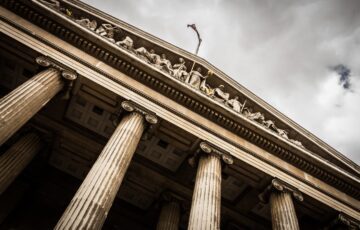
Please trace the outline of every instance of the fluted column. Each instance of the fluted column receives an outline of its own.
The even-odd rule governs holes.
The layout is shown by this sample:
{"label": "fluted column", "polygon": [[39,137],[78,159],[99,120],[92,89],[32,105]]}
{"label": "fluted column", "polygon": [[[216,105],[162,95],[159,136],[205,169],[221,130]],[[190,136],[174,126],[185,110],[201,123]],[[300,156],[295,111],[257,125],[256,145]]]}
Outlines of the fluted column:
{"label": "fluted column", "polygon": [[293,197],[299,201],[303,201],[303,197],[301,193],[296,189],[292,187],[277,179],[273,179],[271,183],[260,196],[260,200],[267,202],[270,198],[270,204],[272,223],[272,229],[277,230],[287,230],[289,229],[294,230],[298,230],[299,228],[298,220],[296,214],[295,208],[293,202]]}
{"label": "fluted column", "polygon": [[162,207],[157,226],[156,230],[177,230],[179,229],[180,215],[180,204],[176,201],[168,201],[170,202],[165,202]]}
{"label": "fluted column", "polygon": [[[66,70],[56,64],[46,57],[37,57],[36,62],[40,65],[48,68],[33,77],[15,89],[7,95],[0,99],[0,146],[7,140],[48,102],[51,99],[65,86],[62,77],[67,81],[64,82],[69,83],[76,79],[76,74]],[[69,89],[72,84],[67,84]]]}
{"label": "fluted column", "polygon": [[[224,159],[224,155],[204,142],[203,141],[200,145],[201,150],[199,154],[199,159],[194,190],[192,200],[188,229],[191,230],[209,230],[220,229],[220,220],[221,198],[221,158]],[[227,160],[231,158],[226,157]]]}
{"label": "fluted column", "polygon": [[[127,102],[123,102],[122,107],[131,113],[126,115],[121,121],[96,161],[68,206],[66,210],[54,229],[101,229],[120,186],[137,146],[145,127],[144,116],[141,111],[134,108],[133,105]],[[156,123],[156,116],[149,119],[154,119],[149,123]],[[145,120],[150,121],[146,115]]]}
{"label": "fluted column", "polygon": [[0,145],[2,144],[10,137],[21,127],[35,114],[55,95],[60,91],[63,85],[59,71],[53,68],[49,68],[39,73],[15,89],[0,100]]}
{"label": "fluted column", "polygon": [[270,196],[270,202],[272,221],[272,229],[277,230],[298,230],[299,226],[295,210],[295,209],[290,192],[281,192],[273,191]]}
{"label": "fluted column", "polygon": [[31,161],[36,154],[41,149],[42,145],[40,138],[37,134],[33,133],[29,133],[22,137],[3,154],[0,157],[0,196],[8,187],[22,171]]}

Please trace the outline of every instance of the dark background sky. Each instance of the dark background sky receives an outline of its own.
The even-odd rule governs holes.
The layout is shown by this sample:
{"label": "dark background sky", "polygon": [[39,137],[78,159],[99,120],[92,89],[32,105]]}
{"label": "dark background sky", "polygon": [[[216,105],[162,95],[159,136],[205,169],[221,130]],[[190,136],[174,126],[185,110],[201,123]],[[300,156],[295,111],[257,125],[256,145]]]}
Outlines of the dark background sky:
{"label": "dark background sky", "polygon": [[304,0],[298,1],[286,0],[245,0],[231,1],[211,0],[207,1],[193,0],[174,1],[166,0],[120,0],[83,0],[89,4],[141,29],[190,52],[195,50],[197,43],[196,34],[185,26],[195,22],[204,41],[198,54],[213,64],[302,126],[316,135],[360,165],[360,0]]}

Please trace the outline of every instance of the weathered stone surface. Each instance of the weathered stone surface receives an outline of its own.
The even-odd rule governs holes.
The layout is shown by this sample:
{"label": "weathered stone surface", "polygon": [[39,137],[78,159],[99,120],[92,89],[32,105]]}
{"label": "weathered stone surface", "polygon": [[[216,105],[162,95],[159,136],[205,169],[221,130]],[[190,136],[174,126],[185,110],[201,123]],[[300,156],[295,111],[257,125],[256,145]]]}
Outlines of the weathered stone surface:
{"label": "weathered stone surface", "polygon": [[292,199],[291,193],[287,192],[273,191],[270,196],[270,201],[272,221],[272,229],[277,230],[298,230],[299,226],[296,214],[294,205]]}
{"label": "weathered stone surface", "polygon": [[163,204],[156,229],[159,230],[175,230],[179,229],[180,213],[180,207],[179,203],[175,201],[170,201],[172,202],[167,202]]}
{"label": "weathered stone surface", "polygon": [[59,71],[53,68],[49,68],[39,73],[18,87],[0,100],[0,146],[7,140],[21,127],[35,114],[52,98],[62,89],[64,84],[61,78]]}
{"label": "weathered stone surface", "polygon": [[37,134],[33,133],[29,133],[20,139],[3,154],[0,157],[0,196],[8,187],[22,171],[30,162],[37,153],[38,153],[42,146],[40,138]]}
{"label": "weathered stone surface", "polygon": [[124,117],[110,139],[73,198],[55,228],[56,229],[101,229],[114,200],[135,151],[144,129],[144,117],[137,112],[133,112]]}
{"label": "weathered stone surface", "polygon": [[200,156],[196,178],[195,186],[193,195],[188,230],[207,230],[220,229],[220,219],[221,197],[221,161],[218,155],[212,154],[203,154]]}

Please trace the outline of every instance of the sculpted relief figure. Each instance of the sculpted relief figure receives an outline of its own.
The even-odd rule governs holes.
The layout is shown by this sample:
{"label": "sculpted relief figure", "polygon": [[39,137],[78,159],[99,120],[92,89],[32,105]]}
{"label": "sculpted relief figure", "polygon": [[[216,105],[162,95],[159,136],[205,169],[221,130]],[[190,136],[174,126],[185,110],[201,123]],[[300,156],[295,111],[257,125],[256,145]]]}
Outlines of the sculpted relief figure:
{"label": "sculpted relief figure", "polygon": [[210,71],[209,70],[206,76],[205,76],[203,81],[201,82],[200,86],[200,90],[208,96],[212,97],[214,94],[214,89],[211,88],[209,84],[206,83],[206,80],[211,76],[212,76],[213,73]]}
{"label": "sculpted relief figure", "polygon": [[87,18],[81,18],[83,19],[78,19],[74,21],[76,22],[82,26],[83,26],[93,31],[95,31],[95,30],[97,26],[97,22],[94,20],[91,21]]}
{"label": "sculpted relief figure", "polygon": [[95,32],[111,41],[111,42],[115,42],[114,37],[113,39],[114,35],[114,31],[116,28],[116,27],[110,24],[105,23],[103,24],[96,29]]}
{"label": "sculpted relief figure", "polygon": [[277,133],[281,136],[286,139],[289,139],[288,134],[289,133],[285,130],[277,128]]}
{"label": "sculpted relief figure", "polygon": [[200,88],[200,85],[204,77],[201,73],[201,67],[197,67],[196,70],[191,71],[190,75],[187,77],[186,82],[186,83],[195,88],[198,89]]}
{"label": "sculpted relief figure", "polygon": [[289,139],[290,141],[291,142],[300,147],[305,148],[300,141],[295,140],[291,139]]}
{"label": "sculpted relief figure", "polygon": [[208,96],[213,97],[214,95],[214,89],[213,89],[209,86],[210,85],[206,83],[206,79],[205,79],[201,82],[200,86],[200,90]]}
{"label": "sculpted relief figure", "polygon": [[146,48],[142,47],[139,48],[134,50],[135,53],[143,60],[148,63],[150,63],[150,53]]}
{"label": "sculpted relief figure", "polygon": [[159,68],[160,70],[161,66],[161,59],[160,55],[156,54],[154,49],[151,49],[149,55],[149,59],[151,63],[155,65],[155,67]]}
{"label": "sculpted relief figure", "polygon": [[175,64],[174,64],[173,68],[173,72],[172,74],[175,78],[180,80],[184,82],[188,75],[187,71],[187,68],[185,64],[185,60],[184,59],[180,57],[179,59],[179,63]]}
{"label": "sculpted relief figure", "polygon": [[224,85],[220,85],[220,86],[214,89],[213,99],[214,98],[216,100],[220,102],[225,102],[229,100],[230,94],[224,92],[224,87],[225,89]]}
{"label": "sculpted relief figure", "polygon": [[243,108],[244,107],[246,102],[245,101],[242,105],[238,99],[240,98],[237,96],[234,97],[234,98],[227,101],[226,100],[226,105],[230,106],[235,112],[240,113],[242,112]]}
{"label": "sculpted relief figure", "polygon": [[173,72],[173,68],[171,63],[170,60],[167,59],[165,54],[162,54],[161,57],[161,64],[160,62],[161,70],[167,71],[165,72],[172,74]]}
{"label": "sculpted relief figure", "polygon": [[245,117],[246,117],[251,120],[261,121],[259,122],[263,123],[261,122],[265,120],[265,119],[263,114],[259,112],[252,113],[251,109],[250,109],[246,107],[245,109],[244,107],[244,113]]}
{"label": "sculpted relief figure", "polygon": [[128,36],[127,36],[121,41],[119,41],[115,43],[117,45],[131,51],[133,50],[133,40]]}
{"label": "sculpted relief figure", "polygon": [[265,119],[262,123],[265,127],[274,131],[278,130],[277,129],[276,125],[275,127],[275,122],[271,120],[266,120],[265,122]]}

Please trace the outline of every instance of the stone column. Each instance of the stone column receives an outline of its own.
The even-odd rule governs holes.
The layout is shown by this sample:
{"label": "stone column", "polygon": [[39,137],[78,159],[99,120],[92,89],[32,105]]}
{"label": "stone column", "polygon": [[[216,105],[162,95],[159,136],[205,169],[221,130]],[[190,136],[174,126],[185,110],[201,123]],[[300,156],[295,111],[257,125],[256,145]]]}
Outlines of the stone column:
{"label": "stone column", "polygon": [[8,187],[22,171],[31,161],[36,154],[41,149],[42,145],[40,138],[37,134],[33,133],[29,133],[22,137],[3,154],[0,157],[0,196]]}
{"label": "stone column", "polygon": [[180,206],[179,202],[173,200],[173,201],[164,202],[162,206],[161,212],[159,218],[156,230],[177,230],[179,229],[180,215]]}
{"label": "stone column", "polygon": [[197,154],[199,158],[198,162],[198,166],[190,213],[188,229],[191,230],[214,230],[220,229],[220,220],[221,198],[221,159],[223,159],[226,163],[231,164],[233,160],[227,155],[225,155],[203,141],[200,145],[201,150]]}
{"label": "stone column", "polygon": [[323,230],[339,229],[343,229],[356,230],[360,229],[360,221],[353,218],[343,213],[339,213],[336,217],[336,218],[331,221],[328,225],[323,228]]}
{"label": "stone column", "polygon": [[272,182],[260,196],[260,199],[266,203],[270,198],[270,205],[272,221],[272,229],[277,230],[285,230],[287,229],[298,230],[299,228],[298,220],[296,214],[295,209],[292,198],[295,198],[300,201],[303,201],[303,197],[300,192],[296,189],[284,183],[277,179],[273,179]]}
{"label": "stone column", "polygon": [[[4,97],[0,99],[0,146],[7,140],[48,102],[52,98],[63,88],[64,84],[61,78],[61,68],[52,63],[48,59],[41,57],[36,59],[37,63],[43,66],[50,67],[36,75],[21,85]],[[62,76],[70,80],[73,80],[77,77],[69,72],[63,71]]]}
{"label": "stone column", "polygon": [[130,102],[123,102],[122,107],[130,113],[125,115],[104,148],[88,174],[55,227],[55,229],[101,229],[121,184],[128,167],[134,154],[145,127],[145,120],[152,124],[157,123],[157,118],[153,115],[146,113],[143,109],[136,107]]}

